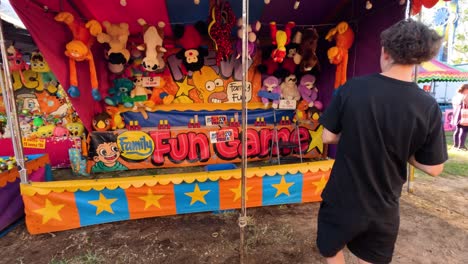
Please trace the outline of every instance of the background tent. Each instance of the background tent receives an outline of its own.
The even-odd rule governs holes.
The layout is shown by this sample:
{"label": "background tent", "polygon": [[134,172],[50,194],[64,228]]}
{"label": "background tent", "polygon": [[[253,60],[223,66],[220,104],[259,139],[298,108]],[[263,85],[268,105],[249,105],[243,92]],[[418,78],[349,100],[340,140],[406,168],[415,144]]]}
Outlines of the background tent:
{"label": "background tent", "polygon": [[468,72],[458,68],[446,64],[435,59],[424,63],[422,63],[418,68],[418,73],[417,77],[418,79],[418,83],[422,83],[434,81],[441,82],[459,82],[468,81]]}
{"label": "background tent", "polygon": [[[329,63],[326,56],[326,50],[335,43],[327,43],[323,38],[329,29],[341,21],[348,21],[356,32],[355,42],[350,52],[350,58],[348,66],[348,77],[370,73],[379,71],[379,58],[380,54],[379,35],[382,30],[404,17],[405,5],[400,5],[398,0],[388,0],[374,1],[372,9],[366,10],[366,0],[301,1],[299,8],[294,10],[294,0],[282,1],[273,1],[268,5],[264,5],[263,1],[257,0],[250,3],[250,20],[259,19],[263,25],[261,36],[268,36],[268,23],[273,20],[282,25],[288,21],[295,21],[299,28],[315,24],[321,37],[318,52],[320,61],[322,65],[322,71],[318,77],[317,85],[321,92],[321,101],[327,104],[332,95],[335,70],[335,66]],[[208,16],[207,0],[202,0],[199,6],[194,5],[193,1],[181,0],[155,0],[151,1],[137,0],[128,1],[125,7],[115,0],[104,0],[100,1],[86,0],[81,1],[73,0],[62,1],[50,0],[11,0],[11,4],[23,22],[60,82],[65,87],[69,87],[68,72],[68,60],[63,53],[65,45],[71,38],[71,34],[66,26],[53,20],[57,11],[67,11],[84,20],[95,19],[101,22],[107,20],[113,23],[120,22],[129,22],[131,32],[135,34],[141,30],[136,21],[140,18],[145,18],[149,24],[154,24],[159,21],[179,23],[190,23],[200,20],[206,20]],[[71,101],[86,127],[90,130],[92,117],[96,113],[101,111],[101,104],[92,101],[87,63],[79,63],[78,68],[81,97]],[[99,90],[104,96],[109,86],[109,78],[104,59],[103,52],[104,45],[94,45],[93,49],[100,85]],[[240,15],[240,1],[232,1],[236,14]],[[165,27],[166,35],[172,36],[171,27]]]}

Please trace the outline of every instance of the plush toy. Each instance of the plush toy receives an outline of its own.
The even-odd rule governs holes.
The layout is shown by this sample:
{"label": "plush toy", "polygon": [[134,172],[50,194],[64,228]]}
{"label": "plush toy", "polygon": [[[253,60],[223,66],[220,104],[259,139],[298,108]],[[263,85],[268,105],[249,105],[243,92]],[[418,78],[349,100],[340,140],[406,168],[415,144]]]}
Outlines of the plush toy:
{"label": "plush toy", "polygon": [[41,116],[35,116],[33,119],[33,131],[36,131],[41,127],[45,125],[44,118]]}
{"label": "plush toy", "polygon": [[103,26],[106,30],[106,33],[101,33],[97,35],[98,42],[103,43],[107,43],[110,48],[107,52],[108,68],[112,73],[118,74],[123,72],[126,65],[130,58],[130,51],[126,48],[128,37],[130,34],[129,30],[129,26],[127,23],[113,24],[107,21],[103,21]]}
{"label": "plush toy", "polygon": [[263,81],[263,85],[261,89],[258,93],[258,96],[260,96],[263,103],[265,107],[267,107],[271,99],[272,103],[272,107],[277,109],[279,102],[279,101],[281,94],[280,82],[277,78],[273,76],[269,76]]}
{"label": "plush toy", "polygon": [[111,117],[108,113],[104,112],[97,114],[93,117],[92,125],[95,130],[96,131],[101,131],[99,132],[108,131],[111,129]]}
{"label": "plush toy", "polygon": [[106,106],[105,110],[107,114],[109,114],[111,117],[111,128],[112,130],[121,129],[125,127],[125,123],[123,122],[123,118],[121,117],[119,108],[118,107],[110,106]]}
{"label": "plush toy", "polygon": [[12,45],[10,45],[7,49],[7,55],[9,67],[11,72],[18,72],[23,83],[26,83],[23,73],[23,71],[24,71],[29,69],[29,65],[23,60],[23,54],[17,49]]}
{"label": "plush toy", "polygon": [[327,34],[325,38],[329,41],[335,39],[336,45],[328,50],[327,53],[330,63],[337,65],[335,80],[334,88],[337,88],[345,83],[347,79],[346,74],[347,76],[348,51],[351,47],[353,43],[354,39],[354,33],[350,26],[345,22],[340,22],[336,27],[331,29]]}
{"label": "plush toy", "polygon": [[151,96],[149,100],[155,104],[153,105],[157,105],[166,104],[164,105],[171,104],[174,100],[174,95],[170,94],[168,90],[167,88],[166,90],[166,83],[162,77],[161,76],[159,86],[152,87],[152,92]]}
{"label": "plush toy", "polygon": [[20,124],[20,129],[22,136],[22,137],[27,138],[31,136],[32,132],[31,128],[31,124],[29,122],[21,121]]}
{"label": "plush toy", "polygon": [[[438,3],[439,0],[420,0],[416,1],[411,1],[411,15],[416,15],[421,11],[422,7],[423,6],[428,9],[432,8],[434,6]],[[446,1],[451,1],[449,0],[443,0]]]}
{"label": "plush toy", "polygon": [[134,88],[130,93],[130,97],[131,97],[133,102],[134,102],[133,110],[137,110],[140,108],[146,108],[146,110],[151,110],[151,108],[147,107],[146,103],[148,100],[148,95],[152,94],[152,91],[143,86],[143,77],[141,76],[136,76],[134,80]]}
{"label": "plush toy", "polygon": [[299,92],[303,100],[303,101],[307,102],[309,108],[314,106],[321,111],[322,107],[322,103],[319,101],[317,101],[318,94],[318,90],[315,84],[316,79],[315,76],[309,74],[305,74],[301,79],[299,86],[298,85]]}
{"label": "plush toy", "polygon": [[78,122],[74,122],[66,124],[66,127],[69,131],[71,136],[80,137],[83,135],[84,131],[84,127],[82,123]]}
{"label": "plush toy", "polygon": [[288,22],[284,30],[277,30],[276,22],[270,22],[270,32],[272,40],[272,45],[276,45],[276,49],[271,53],[271,56],[274,62],[279,62],[279,63],[283,62],[284,59],[286,55],[286,45],[290,42],[291,32],[292,28],[294,28],[295,24],[294,22]]}
{"label": "plush toy", "polygon": [[110,96],[105,97],[105,103],[111,106],[117,106],[118,104],[122,104],[126,107],[128,108],[133,107],[133,103],[130,98],[130,93],[134,85],[132,81],[126,78],[117,78],[119,79],[114,79],[113,82],[114,86],[113,87],[109,89],[109,94]]}
{"label": "plush toy", "polygon": [[283,99],[296,100],[296,101],[300,100],[300,94],[296,83],[297,81],[297,77],[293,74],[289,74],[280,85],[281,89],[281,96]]}
{"label": "plush toy", "polygon": [[143,28],[143,34],[144,44],[139,46],[139,50],[145,50],[145,56],[143,59],[141,64],[146,71],[151,72],[159,71],[163,70],[165,66],[165,62],[162,58],[163,54],[167,51],[163,46],[165,22],[159,22],[157,27],[148,25],[144,19],[140,18],[138,22]]}
{"label": "plush toy", "polygon": [[298,51],[294,56],[294,62],[299,65],[302,72],[307,72],[312,70],[316,66],[318,66],[318,58],[316,54],[317,44],[319,36],[315,28],[308,28],[303,31],[301,39],[301,43],[299,47]]}
{"label": "plush toy", "polygon": [[308,119],[308,115],[307,111],[309,108],[309,104],[304,99],[297,104],[295,115],[293,121],[294,122],[302,120],[306,120]]}
{"label": "plush toy", "polygon": [[287,50],[286,56],[283,61],[281,68],[285,70],[289,73],[295,73],[298,63],[295,62],[294,58],[298,53],[300,46],[302,38],[302,33],[299,31],[297,31],[294,36],[291,42],[287,45],[286,46],[286,52]]}
{"label": "plush toy", "polygon": [[37,137],[42,138],[52,137],[53,135],[54,130],[56,126],[52,124],[48,125],[47,125],[39,127],[35,134]]}
{"label": "plush toy", "polygon": [[210,13],[208,31],[210,37],[213,41],[215,46],[216,54],[216,62],[218,66],[221,60],[229,58],[233,52],[232,48],[231,33],[236,22],[235,15],[228,1],[224,1],[220,0],[215,2],[210,9]]}
{"label": "plush toy", "polygon": [[45,60],[43,56],[39,51],[34,51],[36,52],[32,52],[30,62],[32,72],[33,71],[41,74],[44,89],[51,93],[56,93],[58,89],[58,82],[55,76],[51,71],[48,64]]}
{"label": "plush toy", "polygon": [[194,25],[188,25],[184,26],[180,25],[176,25],[174,29],[174,35],[177,39],[178,44],[183,48],[180,51],[176,53],[176,58],[181,59],[184,66],[188,71],[199,71],[204,65],[204,59],[208,54],[208,49],[201,47],[202,41],[202,35],[206,30],[206,25],[202,22],[198,22]]}
{"label": "plush toy", "polygon": [[70,134],[69,130],[66,128],[62,126],[56,126],[53,131],[53,136],[56,137],[68,137]]}
{"label": "plush toy", "polygon": [[78,83],[76,67],[76,62],[79,62],[87,60],[89,64],[90,75],[93,99],[97,101],[101,100],[101,96],[98,90],[98,83],[93,55],[90,48],[94,42],[94,37],[101,33],[102,31],[101,25],[95,20],[91,20],[84,25],[75,20],[72,14],[68,12],[60,12],[55,17],[56,21],[65,23],[70,29],[73,35],[73,40],[67,43],[65,54],[69,58],[70,76],[70,88],[67,90],[71,97],[76,98],[80,96],[80,92],[78,88]]}
{"label": "plush toy", "polygon": [[[248,25],[247,32],[248,30],[248,58],[251,59],[254,55],[256,51],[256,47],[257,35],[261,28],[261,24],[258,20],[257,22],[251,25]],[[238,40],[237,38],[236,45],[236,52],[237,54],[236,59],[239,59],[242,54],[242,37],[243,31],[242,22],[242,18],[239,18],[237,24],[239,28],[237,32]]]}

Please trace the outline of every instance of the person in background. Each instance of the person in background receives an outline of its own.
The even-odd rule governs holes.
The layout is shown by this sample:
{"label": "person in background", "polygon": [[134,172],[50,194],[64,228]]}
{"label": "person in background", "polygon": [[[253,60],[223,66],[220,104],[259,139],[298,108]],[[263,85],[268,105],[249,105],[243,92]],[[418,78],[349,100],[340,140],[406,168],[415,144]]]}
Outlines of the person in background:
{"label": "person in background", "polygon": [[454,143],[453,148],[460,150],[467,150],[465,143],[468,132],[468,124],[461,124],[462,114],[462,108],[468,108],[468,84],[463,84],[459,89],[456,94],[452,99],[453,111],[453,115],[451,123],[455,128],[453,136],[453,141]]}
{"label": "person in background", "polygon": [[422,23],[408,19],[397,23],[381,33],[381,52],[380,59],[381,73],[351,79],[338,89],[330,104],[318,121],[324,126],[322,137],[325,144],[338,144],[336,159],[328,182],[323,192],[318,218],[317,245],[320,252],[326,259],[328,263],[345,263],[343,252],[345,245],[359,259],[359,263],[391,263],[399,228],[399,199],[406,176],[408,162],[417,168],[433,176],[440,174],[448,155],[443,128],[441,111],[435,99],[420,89],[413,81],[412,73],[415,65],[431,59],[437,54],[441,44],[441,37]]}

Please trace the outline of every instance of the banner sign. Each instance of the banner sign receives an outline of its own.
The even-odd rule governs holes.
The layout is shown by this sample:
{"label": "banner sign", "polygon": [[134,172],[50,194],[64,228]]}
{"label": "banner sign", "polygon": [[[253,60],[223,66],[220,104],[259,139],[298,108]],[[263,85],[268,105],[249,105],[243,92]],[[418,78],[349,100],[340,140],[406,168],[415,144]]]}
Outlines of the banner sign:
{"label": "banner sign", "polygon": [[[155,129],[154,131],[92,132],[88,157],[88,171],[97,172],[104,172],[121,170],[189,166],[201,166],[213,164],[240,162],[242,153],[241,140],[241,131],[239,127],[224,127],[219,128],[209,127],[194,128],[176,127],[169,129]],[[247,128],[247,156],[250,161],[267,159],[269,158],[271,142],[273,138],[273,125],[267,126],[255,126]],[[317,158],[325,155],[321,136],[323,127],[315,122],[301,124],[298,128],[300,137],[300,150],[305,158]],[[278,128],[278,135],[279,141],[288,142],[298,142],[296,130],[293,125],[280,126]],[[297,148],[280,148],[280,156],[295,155],[299,153],[299,143]],[[277,155],[275,147],[272,155]]]}

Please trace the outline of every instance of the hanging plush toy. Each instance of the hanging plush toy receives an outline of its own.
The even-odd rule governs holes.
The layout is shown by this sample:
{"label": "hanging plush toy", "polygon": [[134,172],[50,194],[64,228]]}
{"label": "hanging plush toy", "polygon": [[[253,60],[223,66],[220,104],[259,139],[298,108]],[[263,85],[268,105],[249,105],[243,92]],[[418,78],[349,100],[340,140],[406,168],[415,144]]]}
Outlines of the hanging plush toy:
{"label": "hanging plush toy", "polygon": [[144,45],[140,45],[139,48],[141,50],[145,50],[145,56],[142,61],[142,65],[145,70],[149,72],[161,71],[164,69],[165,65],[163,58],[164,53],[167,51],[163,46],[165,22],[159,22],[157,27],[148,25],[144,19],[140,18],[138,22],[143,28],[143,33]]}
{"label": "hanging plush toy", "polygon": [[93,117],[92,125],[95,130],[96,131],[101,131],[99,132],[108,131],[111,129],[111,117],[108,113],[104,112],[97,114]]}
{"label": "hanging plush toy", "polygon": [[292,40],[286,47],[287,54],[286,55],[281,66],[282,68],[283,69],[290,73],[295,73],[298,63],[295,62],[294,58],[298,53],[302,39],[302,33],[299,31],[297,31],[294,36]]}
{"label": "hanging plush toy", "polygon": [[70,76],[70,88],[67,90],[71,97],[76,98],[80,96],[80,92],[78,88],[78,83],[76,67],[76,62],[87,61],[89,62],[90,75],[93,99],[97,101],[101,100],[101,96],[98,90],[98,83],[95,65],[93,55],[91,51],[91,47],[94,42],[94,37],[101,33],[102,29],[99,23],[95,20],[91,20],[84,25],[75,20],[73,15],[68,12],[61,12],[54,17],[56,21],[65,23],[70,29],[73,35],[73,40],[67,43],[65,54],[69,58]]}
{"label": "hanging plush toy", "polygon": [[327,53],[330,63],[337,65],[334,87],[335,89],[342,85],[346,82],[347,78],[348,51],[351,47],[354,40],[354,33],[350,26],[345,22],[340,22],[336,27],[331,29],[327,34],[325,38],[326,40],[331,41],[334,39],[336,41],[336,45],[328,50]]}
{"label": "hanging plush toy", "polygon": [[125,122],[124,124],[123,119],[120,114],[122,114],[121,113],[118,107],[110,106],[106,106],[105,110],[107,114],[109,114],[111,118],[111,128],[112,130],[121,129],[125,127]]}
{"label": "hanging plush toy", "polygon": [[301,43],[297,53],[294,56],[294,62],[299,65],[302,72],[307,72],[312,70],[316,66],[318,66],[318,58],[316,54],[317,44],[319,36],[315,28],[308,28],[303,31]]}
{"label": "hanging plush toy", "polygon": [[21,80],[24,83],[22,84],[26,83],[23,73],[23,71],[27,70],[29,69],[29,65],[23,60],[23,54],[17,49],[12,45],[10,45],[7,49],[7,56],[10,70],[12,73],[17,72],[19,73]]}
{"label": "hanging plush toy", "polygon": [[199,71],[203,67],[205,62],[204,58],[208,55],[208,49],[201,47],[202,41],[202,35],[206,30],[206,25],[202,22],[198,22],[194,25],[188,25],[184,26],[180,25],[176,25],[174,28],[174,35],[177,39],[177,43],[183,48],[176,54],[176,58],[181,59],[183,64],[187,71]]}
{"label": "hanging plush toy", "polygon": [[301,79],[299,86],[298,85],[299,92],[303,100],[303,101],[307,102],[309,108],[310,107],[315,107],[320,110],[322,109],[322,103],[319,101],[317,101],[318,94],[318,90],[315,84],[316,79],[315,76],[309,74],[305,74]]}
{"label": "hanging plush toy", "polygon": [[272,107],[277,109],[279,102],[279,101],[281,94],[280,82],[277,78],[273,76],[269,76],[263,81],[263,85],[261,89],[258,93],[258,96],[260,96],[263,103],[265,107],[267,107],[271,99],[272,103]]}
{"label": "hanging plush toy", "polygon": [[51,71],[48,64],[45,60],[41,52],[37,51],[36,52],[32,52],[30,62],[32,72],[33,71],[41,74],[44,89],[50,92],[51,93],[56,93],[58,89],[58,83],[56,78],[52,72]]}
{"label": "hanging plush toy", "polygon": [[274,62],[282,63],[286,55],[286,48],[285,46],[290,42],[291,32],[292,28],[294,28],[295,24],[294,22],[288,22],[284,30],[277,30],[276,22],[270,22],[270,32],[272,40],[272,45],[276,45],[276,49],[271,53],[271,56]]}
{"label": "hanging plush toy", "polygon": [[280,85],[281,89],[281,98],[291,100],[296,100],[296,101],[300,100],[300,94],[296,83],[297,81],[297,77],[293,74],[288,75]]}
{"label": "hanging plush toy", "polygon": [[218,66],[221,60],[229,58],[233,51],[232,48],[231,33],[236,21],[235,15],[228,1],[217,1],[210,7],[210,13],[208,31],[210,37],[213,41],[215,45],[215,50],[217,51],[216,58],[216,62]]}
{"label": "hanging plush toy", "polygon": [[[248,25],[247,31],[248,31],[248,57],[250,60],[254,56],[256,49],[257,34],[260,30],[261,28],[261,24],[258,20],[257,22],[251,25]],[[237,38],[236,45],[236,52],[237,54],[236,59],[240,58],[242,54],[242,34],[243,29],[242,24],[242,18],[239,18],[237,24],[239,28],[237,32],[238,40]]]}
{"label": "hanging plush toy", "polygon": [[128,23],[112,24],[108,21],[104,21],[103,25],[106,30],[106,33],[101,33],[97,35],[98,42],[103,43],[107,43],[110,48],[107,52],[106,57],[108,61],[108,69],[113,73],[119,74],[123,72],[126,65],[130,58],[130,51],[126,47],[128,39],[129,33],[130,35]]}

